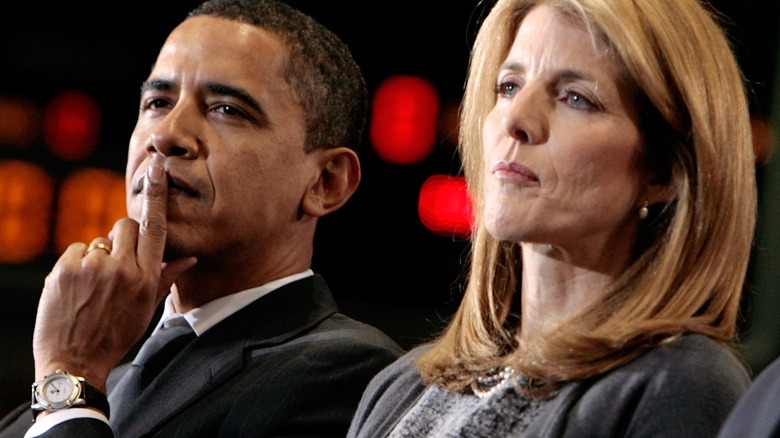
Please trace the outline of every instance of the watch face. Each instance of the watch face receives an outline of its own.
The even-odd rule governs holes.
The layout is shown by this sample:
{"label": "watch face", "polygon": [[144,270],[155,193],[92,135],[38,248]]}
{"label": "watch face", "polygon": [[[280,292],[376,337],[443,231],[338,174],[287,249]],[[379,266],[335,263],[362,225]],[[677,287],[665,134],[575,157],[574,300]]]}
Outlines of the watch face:
{"label": "watch face", "polygon": [[73,381],[67,376],[61,375],[57,375],[45,381],[39,391],[48,402],[50,406],[54,408],[63,407],[69,404],[68,402],[74,399],[74,393],[77,389]]}

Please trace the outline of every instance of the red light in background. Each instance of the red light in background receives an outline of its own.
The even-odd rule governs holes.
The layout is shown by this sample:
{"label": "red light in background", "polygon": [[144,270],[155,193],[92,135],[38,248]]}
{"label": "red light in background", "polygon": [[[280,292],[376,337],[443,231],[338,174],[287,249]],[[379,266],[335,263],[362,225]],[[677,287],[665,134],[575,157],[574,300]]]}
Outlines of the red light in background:
{"label": "red light in background", "polygon": [[385,161],[396,164],[413,164],[421,161],[429,155],[435,144],[437,133],[437,125],[439,109],[439,96],[434,86],[427,80],[415,76],[401,75],[389,78],[380,85],[374,95],[372,105],[372,118],[369,131],[370,140],[376,153]]}
{"label": "red light in background", "polygon": [[473,221],[473,212],[464,177],[457,176],[434,175],[427,179],[422,186],[418,203],[418,212],[420,219],[424,226],[438,235],[447,236],[469,237]]}
{"label": "red light in background", "polygon": [[44,139],[51,152],[59,158],[71,161],[79,160],[88,157],[95,149],[98,142],[101,118],[101,112],[98,103],[88,94],[78,91],[67,91],[57,96],[49,103],[44,116]]}

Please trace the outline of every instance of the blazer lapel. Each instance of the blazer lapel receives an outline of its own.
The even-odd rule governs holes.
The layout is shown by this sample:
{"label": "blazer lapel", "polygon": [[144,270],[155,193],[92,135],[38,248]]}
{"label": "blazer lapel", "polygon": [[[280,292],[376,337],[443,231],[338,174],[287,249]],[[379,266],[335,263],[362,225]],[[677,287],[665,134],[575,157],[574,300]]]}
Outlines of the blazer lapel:
{"label": "blazer lapel", "polygon": [[324,280],[317,275],[287,285],[257,300],[207,331],[183,350],[158,376],[139,397],[128,416],[110,420],[117,436],[142,436],[155,430],[177,414],[208,394],[244,367],[244,351],[265,348],[288,342],[338,311]]}

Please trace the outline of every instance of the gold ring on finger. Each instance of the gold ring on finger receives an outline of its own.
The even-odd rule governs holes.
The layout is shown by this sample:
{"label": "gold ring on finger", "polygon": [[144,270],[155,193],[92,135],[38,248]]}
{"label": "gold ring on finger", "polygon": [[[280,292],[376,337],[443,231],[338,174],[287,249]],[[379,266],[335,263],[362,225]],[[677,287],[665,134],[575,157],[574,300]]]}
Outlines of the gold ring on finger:
{"label": "gold ring on finger", "polygon": [[93,244],[89,245],[87,249],[86,248],[85,256],[89,254],[92,251],[96,249],[100,249],[105,250],[107,254],[111,255],[111,250],[109,246],[102,243],[96,243],[98,244]]}

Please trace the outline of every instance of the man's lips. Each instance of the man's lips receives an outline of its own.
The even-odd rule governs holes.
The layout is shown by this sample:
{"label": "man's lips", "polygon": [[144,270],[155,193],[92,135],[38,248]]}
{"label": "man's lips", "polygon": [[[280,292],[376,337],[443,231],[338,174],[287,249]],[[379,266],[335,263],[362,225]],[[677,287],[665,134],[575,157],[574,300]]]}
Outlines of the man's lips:
{"label": "man's lips", "polygon": [[174,189],[178,190],[188,195],[195,197],[200,197],[200,193],[185,180],[175,175],[168,174],[168,184],[169,190]]}
{"label": "man's lips", "polygon": [[538,176],[528,168],[516,162],[508,162],[500,159],[494,166],[492,170],[493,174],[498,176],[521,181],[532,182],[539,182]]}
{"label": "man's lips", "polygon": [[[200,192],[191,184],[180,176],[171,173],[167,173],[168,191],[177,191],[189,196],[200,198],[201,196]],[[144,172],[136,181],[134,185],[134,194],[139,194],[143,192],[146,177]]]}

